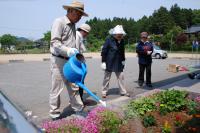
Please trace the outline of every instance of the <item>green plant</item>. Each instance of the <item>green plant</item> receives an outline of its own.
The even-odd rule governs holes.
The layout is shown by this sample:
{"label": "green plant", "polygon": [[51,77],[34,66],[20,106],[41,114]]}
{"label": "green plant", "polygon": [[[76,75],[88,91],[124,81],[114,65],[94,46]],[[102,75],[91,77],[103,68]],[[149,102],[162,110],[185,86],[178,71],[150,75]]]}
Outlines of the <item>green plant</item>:
{"label": "green plant", "polygon": [[156,110],[155,99],[152,97],[145,97],[135,100],[131,101],[127,106],[126,115],[127,118],[131,118],[133,116],[143,116],[146,112],[150,112]]}
{"label": "green plant", "polygon": [[197,112],[197,108],[196,110],[197,106],[197,103],[194,101],[190,99],[188,99],[187,104],[187,111],[188,109],[187,113],[191,115],[194,114],[198,113]]}
{"label": "green plant", "polygon": [[122,124],[122,120],[121,119],[118,115],[118,114],[112,111],[108,110],[105,111],[100,114],[102,119],[100,123],[101,125],[101,127],[100,132],[103,133],[109,132],[111,133],[115,133],[119,132],[118,130],[120,125]]}
{"label": "green plant", "polygon": [[148,127],[156,125],[156,121],[154,117],[155,116],[149,115],[145,116],[144,115],[143,121],[143,125],[146,127]]}
{"label": "green plant", "polygon": [[165,114],[169,112],[178,111],[179,111],[186,108],[187,102],[186,98],[187,94],[188,93],[184,91],[174,90],[168,90],[166,91],[161,92],[155,95],[157,96],[155,98],[157,102],[160,102],[159,110],[161,114]]}

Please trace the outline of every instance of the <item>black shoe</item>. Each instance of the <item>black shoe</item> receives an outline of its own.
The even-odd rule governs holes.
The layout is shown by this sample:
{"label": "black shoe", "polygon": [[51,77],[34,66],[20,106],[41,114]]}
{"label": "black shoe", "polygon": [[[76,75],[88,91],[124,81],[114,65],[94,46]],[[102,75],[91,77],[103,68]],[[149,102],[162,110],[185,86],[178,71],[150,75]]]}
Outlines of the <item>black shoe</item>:
{"label": "black shoe", "polygon": [[130,96],[130,94],[128,93],[124,93],[126,94],[121,94],[121,96],[131,97]]}
{"label": "black shoe", "polygon": [[146,84],[146,86],[152,88],[153,87],[152,84]]}
{"label": "black shoe", "polygon": [[59,117],[61,116],[53,118],[51,118],[53,122],[54,121],[55,121],[63,118]]}
{"label": "black shoe", "polygon": [[188,74],[188,77],[191,79],[195,79],[195,73],[192,73]]}
{"label": "black shoe", "polygon": [[143,86],[143,82],[138,82],[138,86],[142,87]]}

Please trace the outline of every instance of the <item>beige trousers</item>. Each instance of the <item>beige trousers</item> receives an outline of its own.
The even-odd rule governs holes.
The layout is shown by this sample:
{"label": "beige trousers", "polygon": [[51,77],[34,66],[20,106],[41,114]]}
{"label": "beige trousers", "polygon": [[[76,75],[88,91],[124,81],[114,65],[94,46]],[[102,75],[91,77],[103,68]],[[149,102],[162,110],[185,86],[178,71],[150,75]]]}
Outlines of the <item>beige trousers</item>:
{"label": "beige trousers", "polygon": [[[105,71],[104,76],[102,90],[102,94],[105,95],[106,95],[107,92],[109,88],[109,84],[112,72]],[[124,80],[124,76],[123,72],[115,72],[117,79],[120,91],[120,94],[126,94],[127,92],[124,85],[123,80]]]}
{"label": "beige trousers", "polygon": [[73,88],[71,83],[66,80],[65,79],[63,75],[63,66],[66,62],[66,60],[58,57],[52,56],[51,59],[51,70],[52,86],[50,90],[49,100],[50,108],[50,113],[60,112],[59,111],[60,106],[61,102],[60,99],[60,95],[63,89],[64,88],[66,87],[67,89],[70,100],[70,102],[69,100],[71,106],[74,110],[75,111],[82,111],[83,107],[83,103],[82,102],[77,88]]}

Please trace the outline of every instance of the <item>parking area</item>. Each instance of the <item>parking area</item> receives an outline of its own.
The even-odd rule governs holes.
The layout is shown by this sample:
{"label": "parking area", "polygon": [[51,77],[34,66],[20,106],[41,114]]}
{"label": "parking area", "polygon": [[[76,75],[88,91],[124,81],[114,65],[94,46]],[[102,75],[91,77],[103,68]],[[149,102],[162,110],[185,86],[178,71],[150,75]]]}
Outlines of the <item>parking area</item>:
{"label": "parking area", "polygon": [[[51,84],[50,71],[50,63],[47,59],[46,61],[39,61],[19,62],[0,64],[0,88],[8,97],[12,101],[24,112],[31,111],[33,115],[37,116],[37,124],[41,123],[44,120],[48,119],[48,110],[49,112],[48,99],[49,89]],[[162,88],[167,85],[180,80],[184,79],[189,71],[183,71],[176,73],[168,72],[167,68],[169,64],[178,64],[186,67],[190,67],[196,63],[195,61],[188,58],[180,59],[168,58],[164,60],[157,59],[153,59],[152,70],[152,80],[154,88]],[[88,72],[85,82],[86,86],[100,97],[101,97],[101,86],[102,84],[104,71],[101,70],[100,66],[101,62],[100,58],[87,58],[86,64],[87,62]],[[137,84],[138,72],[138,66],[136,57],[128,57],[126,61],[125,74],[125,85],[130,93],[132,97],[136,95],[144,92],[150,89],[145,87],[139,89]],[[109,96],[103,100],[110,101],[116,99],[120,97],[118,93],[118,87],[114,73],[111,78]],[[61,110],[65,110],[68,106],[68,95],[66,90],[64,90],[61,95],[62,103]],[[84,98],[91,99],[86,93]],[[197,70],[196,68],[192,70]]]}

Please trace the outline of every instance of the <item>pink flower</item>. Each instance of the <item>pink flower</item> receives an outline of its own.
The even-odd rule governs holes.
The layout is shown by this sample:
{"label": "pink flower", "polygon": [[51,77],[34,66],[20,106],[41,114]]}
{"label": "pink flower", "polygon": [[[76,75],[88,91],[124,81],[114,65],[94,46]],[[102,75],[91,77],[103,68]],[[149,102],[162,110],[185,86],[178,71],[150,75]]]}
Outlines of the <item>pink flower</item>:
{"label": "pink flower", "polygon": [[196,97],[195,100],[195,101],[200,103],[200,95]]}

